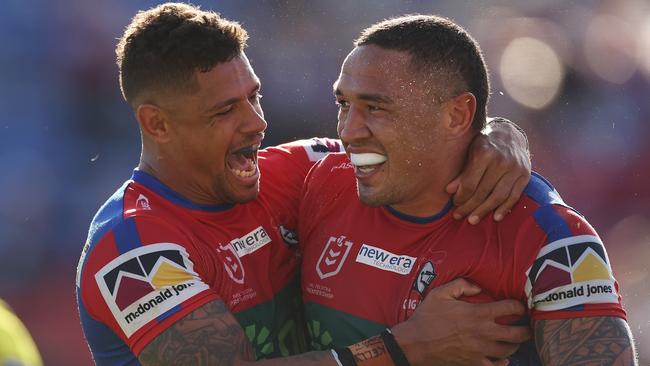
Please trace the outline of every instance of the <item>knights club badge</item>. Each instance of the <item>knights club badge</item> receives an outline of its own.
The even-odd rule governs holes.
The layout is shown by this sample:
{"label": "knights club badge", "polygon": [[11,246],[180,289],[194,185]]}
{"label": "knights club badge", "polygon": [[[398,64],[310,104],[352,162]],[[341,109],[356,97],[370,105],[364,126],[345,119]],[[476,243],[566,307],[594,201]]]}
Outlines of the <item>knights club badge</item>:
{"label": "knights club badge", "polygon": [[316,270],[320,278],[323,279],[333,276],[339,273],[351,249],[353,244],[351,241],[347,240],[345,236],[337,237],[330,237],[327,242],[316,265]]}

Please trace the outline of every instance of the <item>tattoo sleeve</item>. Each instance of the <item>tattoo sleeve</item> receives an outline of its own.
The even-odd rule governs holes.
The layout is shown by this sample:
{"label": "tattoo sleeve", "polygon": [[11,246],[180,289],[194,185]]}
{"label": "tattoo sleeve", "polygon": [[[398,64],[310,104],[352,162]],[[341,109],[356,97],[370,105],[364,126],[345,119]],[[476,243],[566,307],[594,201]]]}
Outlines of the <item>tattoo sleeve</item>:
{"label": "tattoo sleeve", "polygon": [[[139,356],[139,360],[142,365],[191,365],[242,366],[252,364],[255,360],[254,350],[246,338],[242,329],[237,321],[221,300],[210,302],[179,320],[159,335],[143,349]],[[359,366],[384,366],[393,364],[380,337],[376,336],[350,346],[350,348]],[[299,365],[312,366],[336,366],[331,350],[307,353],[290,357],[256,361],[253,365],[266,366],[295,366]]]}
{"label": "tattoo sleeve", "polygon": [[254,360],[254,351],[245,337],[241,327],[222,301],[212,301],[184,317],[168,328],[143,349],[139,357],[140,362],[144,365],[233,365],[236,359],[249,360]]}
{"label": "tattoo sleeve", "polygon": [[535,321],[533,325],[536,348],[541,360],[544,365],[589,366],[613,365],[620,366],[637,365],[632,337],[626,322],[622,319],[613,317],[592,317],[590,318],[582,318],[555,320],[545,320]]}

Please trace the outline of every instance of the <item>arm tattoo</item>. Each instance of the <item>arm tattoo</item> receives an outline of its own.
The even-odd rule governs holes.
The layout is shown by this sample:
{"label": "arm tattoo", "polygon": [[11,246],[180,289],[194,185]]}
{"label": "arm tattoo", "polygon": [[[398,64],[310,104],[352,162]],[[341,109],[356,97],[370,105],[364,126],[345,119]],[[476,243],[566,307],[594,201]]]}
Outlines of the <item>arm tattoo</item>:
{"label": "arm tattoo", "polygon": [[[159,335],[143,349],[138,358],[142,365],[204,365],[231,366],[255,360],[255,353],[251,345],[245,337],[244,333],[236,319],[231,315],[223,302],[218,300],[208,303],[179,320]],[[376,336],[349,347],[360,366],[393,365],[380,336]],[[287,358],[282,358],[265,360],[261,363],[269,366],[306,365],[334,365],[334,360],[330,351],[320,351],[307,353]]]}
{"label": "arm tattoo", "polygon": [[139,359],[143,365],[158,365],[162,364],[185,365],[233,365],[237,359],[254,360],[254,352],[250,343],[246,340],[243,332],[239,324],[229,312],[224,303],[218,300],[208,303],[179,320],[159,335],[142,350]]}
{"label": "arm tattoo", "polygon": [[[375,336],[360,342],[352,345],[348,347],[352,353],[356,361],[360,364],[364,361],[379,361],[384,358],[388,361],[390,361],[390,357],[387,352],[386,348],[383,341],[380,336]],[[392,364],[392,361],[389,363]]]}
{"label": "arm tattoo", "polygon": [[557,320],[545,320],[535,321],[533,325],[535,336],[535,343],[541,360],[544,365],[590,366],[611,365],[619,366],[636,365],[633,343],[631,335],[625,321],[614,317],[593,317]]}

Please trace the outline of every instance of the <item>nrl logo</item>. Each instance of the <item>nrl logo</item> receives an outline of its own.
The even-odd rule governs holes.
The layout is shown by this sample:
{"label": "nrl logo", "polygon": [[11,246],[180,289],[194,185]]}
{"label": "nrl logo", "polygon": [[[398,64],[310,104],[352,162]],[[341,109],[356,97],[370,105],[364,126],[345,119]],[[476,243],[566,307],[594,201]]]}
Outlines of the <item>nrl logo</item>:
{"label": "nrl logo", "polygon": [[351,249],[353,244],[351,241],[347,240],[345,236],[337,237],[330,237],[327,242],[316,265],[316,270],[320,278],[323,279],[333,276],[339,273],[343,264],[345,261]]}

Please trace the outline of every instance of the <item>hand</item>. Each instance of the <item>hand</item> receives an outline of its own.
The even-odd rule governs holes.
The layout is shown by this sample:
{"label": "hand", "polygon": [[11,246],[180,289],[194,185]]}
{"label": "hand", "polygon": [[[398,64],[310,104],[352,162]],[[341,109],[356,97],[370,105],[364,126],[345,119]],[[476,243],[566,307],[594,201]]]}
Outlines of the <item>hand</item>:
{"label": "hand", "polygon": [[410,319],[390,329],[412,365],[428,365],[432,364],[449,365],[476,365],[489,366],[494,365],[505,366],[509,362],[505,359],[515,352],[520,344],[530,339],[530,330],[528,326],[499,325],[494,321],[498,318],[512,315],[520,317],[526,312],[524,307],[519,301],[507,300],[482,304],[472,304],[457,300],[464,296],[474,296],[482,290],[464,279],[457,279],[430,292],[418,307]]}
{"label": "hand", "polygon": [[479,134],[470,145],[466,164],[460,175],[447,185],[446,191],[453,195],[454,204],[458,207],[454,210],[454,217],[459,220],[469,214],[468,221],[472,224],[476,224],[489,212],[495,209],[494,216],[495,221],[501,221],[519,199],[529,180],[531,171],[531,164],[527,140],[523,132],[512,124],[501,119],[494,119],[489,125],[490,134]]}

